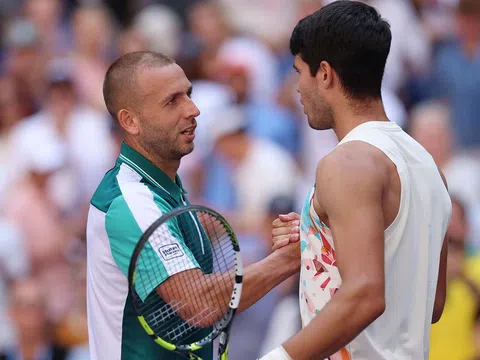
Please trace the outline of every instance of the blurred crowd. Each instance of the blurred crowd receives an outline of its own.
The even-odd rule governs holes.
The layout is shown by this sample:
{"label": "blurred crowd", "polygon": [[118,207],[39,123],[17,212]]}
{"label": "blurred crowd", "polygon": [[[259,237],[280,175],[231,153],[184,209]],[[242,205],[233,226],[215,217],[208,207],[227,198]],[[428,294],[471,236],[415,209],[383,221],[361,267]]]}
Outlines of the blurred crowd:
{"label": "blurred crowd", "polygon": [[[308,125],[295,88],[296,75],[292,69],[293,59],[288,49],[290,33],[297,21],[332,0],[96,0],[0,0],[0,290],[0,360],[88,360],[85,290],[85,226],[89,200],[105,172],[114,165],[122,136],[105,109],[102,93],[103,76],[111,61],[130,51],[149,50],[162,52],[175,58],[193,84],[192,98],[200,110],[195,151],[183,159],[179,172],[192,203],[209,205],[225,215],[237,232],[245,264],[262,259],[270,250],[271,221],[279,214],[298,210],[313,181],[317,162],[338,143],[333,131],[313,131]],[[480,0],[363,0],[376,7],[389,22],[394,36],[387,64],[382,92],[387,115],[428,150],[446,176],[455,206],[449,231],[448,293],[443,319],[432,327],[430,359],[469,360],[480,359],[480,197]],[[235,319],[230,354],[232,360],[254,359],[274,348],[300,328],[297,280],[294,276]]]}

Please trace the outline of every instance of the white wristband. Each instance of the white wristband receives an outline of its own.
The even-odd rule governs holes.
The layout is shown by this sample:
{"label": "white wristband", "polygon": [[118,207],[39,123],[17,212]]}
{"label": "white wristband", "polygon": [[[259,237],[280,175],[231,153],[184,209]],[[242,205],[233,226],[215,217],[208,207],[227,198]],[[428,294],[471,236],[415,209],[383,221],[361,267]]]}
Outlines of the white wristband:
{"label": "white wristband", "polygon": [[260,359],[258,360],[293,360],[281,345],[275,349],[264,356]]}

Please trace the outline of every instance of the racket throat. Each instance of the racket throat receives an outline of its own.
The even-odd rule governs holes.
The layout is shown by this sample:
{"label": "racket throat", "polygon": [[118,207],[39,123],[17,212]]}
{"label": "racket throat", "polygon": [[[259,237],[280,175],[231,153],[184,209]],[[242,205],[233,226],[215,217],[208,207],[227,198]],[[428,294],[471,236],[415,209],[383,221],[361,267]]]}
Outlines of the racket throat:
{"label": "racket throat", "polygon": [[[189,214],[192,219],[192,220],[194,223],[200,239],[202,252],[202,255],[205,255],[204,242],[204,240],[202,234],[200,230],[199,224],[197,222],[195,218],[191,212],[189,212]],[[186,206],[187,206],[187,204],[182,194],[181,196],[183,204]]]}
{"label": "racket throat", "polygon": [[229,342],[229,334],[231,325],[231,321],[220,335],[219,338],[218,359],[221,360],[227,360],[228,358]]}
{"label": "racket throat", "polygon": [[185,356],[185,354],[181,354],[184,355],[187,359],[192,360],[203,360],[202,358],[192,352],[189,353],[189,354]]}
{"label": "racket throat", "polygon": [[202,358],[192,352],[187,352],[189,353],[178,351],[174,351],[175,353],[180,355],[186,359],[191,360],[203,360]]}

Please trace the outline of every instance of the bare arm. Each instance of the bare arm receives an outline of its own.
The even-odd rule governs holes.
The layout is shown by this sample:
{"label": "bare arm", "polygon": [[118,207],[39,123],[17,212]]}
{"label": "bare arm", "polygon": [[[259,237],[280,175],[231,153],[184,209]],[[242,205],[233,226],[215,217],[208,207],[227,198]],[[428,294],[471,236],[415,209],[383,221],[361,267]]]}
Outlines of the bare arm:
{"label": "bare arm", "polygon": [[[447,282],[447,276],[446,272],[447,268],[448,244],[448,235],[446,235],[443,243],[440,257],[439,272],[437,283],[436,294],[435,296],[434,307],[432,318],[432,324],[439,321],[443,312],[444,307],[446,298]],[[448,191],[447,182],[443,174],[439,168],[439,172],[445,185]]]}
{"label": "bare arm", "polygon": [[443,312],[446,298],[447,279],[446,272],[447,265],[448,247],[448,237],[446,236],[444,240],[441,252],[440,259],[439,273],[437,282],[436,295],[435,294],[434,308],[432,318],[432,324],[439,321]]}
{"label": "bare arm", "polygon": [[[196,326],[207,327],[220,320],[227,309],[231,296],[234,273],[229,273],[204,275],[200,269],[194,269],[175,274],[160,285],[157,289],[158,294],[169,304],[180,304],[173,306],[182,319]],[[300,256],[299,243],[297,242],[276,251],[264,259],[245,268],[243,272],[243,285],[240,304],[237,311],[243,311],[258,301],[276,286],[300,270]],[[192,319],[195,315],[202,313],[206,315],[199,318]],[[185,286],[185,284],[192,284],[192,286]]]}
{"label": "bare arm", "polygon": [[344,148],[340,148],[321,161],[317,170],[315,200],[327,213],[335,244],[338,268],[342,279],[342,285],[331,300],[306,327],[282,345],[294,360],[321,359],[329,357],[354,339],[358,334],[383,313],[385,308],[384,279],[384,223],[381,199],[385,181],[385,171],[369,155],[369,149],[363,144],[352,149],[348,143]]}

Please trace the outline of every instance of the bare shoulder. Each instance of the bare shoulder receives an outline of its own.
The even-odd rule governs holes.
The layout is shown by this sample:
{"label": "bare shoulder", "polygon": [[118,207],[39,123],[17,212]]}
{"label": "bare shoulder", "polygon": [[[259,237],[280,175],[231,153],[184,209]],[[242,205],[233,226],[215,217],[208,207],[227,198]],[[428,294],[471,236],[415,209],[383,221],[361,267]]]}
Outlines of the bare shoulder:
{"label": "bare shoulder", "polygon": [[330,184],[334,186],[339,183],[343,186],[359,183],[378,185],[384,181],[388,173],[388,164],[386,156],[378,149],[366,143],[359,141],[353,141],[344,144],[336,148],[319,162],[316,174],[317,185],[320,186]]}
{"label": "bare shoulder", "polygon": [[366,143],[360,142],[349,142],[338,147],[328,155],[321,160],[317,168],[315,199],[320,208],[328,215],[329,220],[349,216],[354,209],[381,209],[382,195],[388,183],[389,166],[381,151]]}

